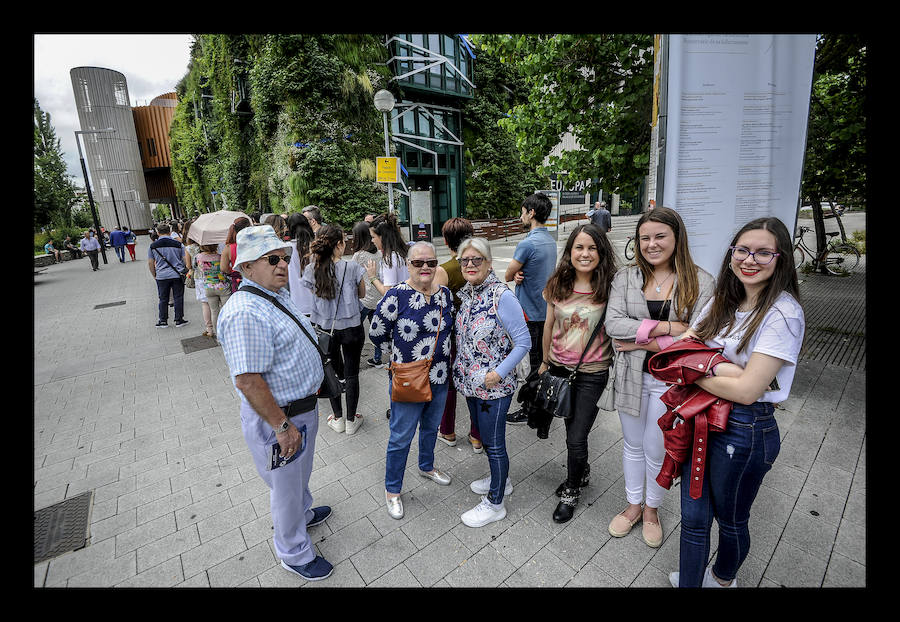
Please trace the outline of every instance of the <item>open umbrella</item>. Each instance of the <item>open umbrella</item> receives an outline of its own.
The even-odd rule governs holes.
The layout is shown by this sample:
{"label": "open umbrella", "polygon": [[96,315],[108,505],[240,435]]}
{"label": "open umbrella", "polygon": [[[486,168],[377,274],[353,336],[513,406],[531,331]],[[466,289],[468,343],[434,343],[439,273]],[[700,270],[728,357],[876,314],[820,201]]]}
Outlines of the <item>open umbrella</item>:
{"label": "open umbrella", "polygon": [[243,212],[237,211],[221,210],[219,211],[201,214],[191,225],[190,229],[189,236],[200,245],[225,243],[229,229],[236,219],[241,217],[248,218]]}

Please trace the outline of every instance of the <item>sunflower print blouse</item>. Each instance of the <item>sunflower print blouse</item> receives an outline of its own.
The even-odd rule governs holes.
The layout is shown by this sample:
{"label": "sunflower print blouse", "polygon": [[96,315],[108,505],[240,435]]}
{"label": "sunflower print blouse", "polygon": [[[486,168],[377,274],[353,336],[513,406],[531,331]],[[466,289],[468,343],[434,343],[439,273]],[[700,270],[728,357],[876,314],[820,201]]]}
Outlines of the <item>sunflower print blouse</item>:
{"label": "sunflower print blouse", "polygon": [[369,331],[370,340],[378,347],[385,343],[391,343],[391,362],[403,363],[427,359],[433,356],[430,374],[430,384],[440,385],[447,382],[450,371],[449,367],[453,304],[451,291],[443,285],[434,295],[429,297],[419,292],[404,282],[389,289],[375,307]]}

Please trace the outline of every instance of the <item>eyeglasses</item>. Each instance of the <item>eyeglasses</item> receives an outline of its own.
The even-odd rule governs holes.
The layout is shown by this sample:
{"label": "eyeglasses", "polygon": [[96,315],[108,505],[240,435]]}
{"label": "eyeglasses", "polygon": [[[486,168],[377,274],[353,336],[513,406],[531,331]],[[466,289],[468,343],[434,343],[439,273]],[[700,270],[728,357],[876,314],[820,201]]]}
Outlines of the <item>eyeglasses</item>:
{"label": "eyeglasses", "polygon": [[740,261],[747,259],[747,257],[752,256],[757,264],[762,265],[767,265],[776,257],[781,254],[765,250],[760,250],[752,253],[749,249],[739,246],[731,246],[730,248],[732,256],[735,260]]}
{"label": "eyeglasses", "polygon": [[426,260],[417,259],[415,260],[409,260],[409,263],[413,266],[417,268],[421,268],[425,265],[432,268],[436,267],[438,264],[438,260],[434,259]]}
{"label": "eyeglasses", "polygon": [[482,264],[485,258],[481,257],[468,257],[464,258],[460,258],[459,262],[461,266],[466,266],[470,264],[477,268]]}
{"label": "eyeglasses", "polygon": [[286,263],[290,263],[290,254],[286,254],[282,256],[276,255],[264,255],[259,259],[266,259],[270,266],[274,266],[278,265],[279,261],[282,260]]}

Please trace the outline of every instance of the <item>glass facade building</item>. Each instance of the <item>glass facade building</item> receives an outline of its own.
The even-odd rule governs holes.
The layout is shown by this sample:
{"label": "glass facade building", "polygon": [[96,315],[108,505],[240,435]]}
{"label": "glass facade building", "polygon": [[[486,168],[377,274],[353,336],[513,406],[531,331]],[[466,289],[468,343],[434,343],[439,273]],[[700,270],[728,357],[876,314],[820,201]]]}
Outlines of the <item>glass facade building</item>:
{"label": "glass facade building", "polygon": [[403,222],[409,219],[409,190],[431,190],[433,232],[437,235],[444,222],[452,217],[465,215],[465,199],[461,108],[465,101],[473,97],[475,86],[472,80],[474,55],[463,35],[420,34],[394,34],[387,38],[390,59],[388,64],[403,95],[391,114],[391,137],[404,169],[399,199],[396,203],[398,214]]}

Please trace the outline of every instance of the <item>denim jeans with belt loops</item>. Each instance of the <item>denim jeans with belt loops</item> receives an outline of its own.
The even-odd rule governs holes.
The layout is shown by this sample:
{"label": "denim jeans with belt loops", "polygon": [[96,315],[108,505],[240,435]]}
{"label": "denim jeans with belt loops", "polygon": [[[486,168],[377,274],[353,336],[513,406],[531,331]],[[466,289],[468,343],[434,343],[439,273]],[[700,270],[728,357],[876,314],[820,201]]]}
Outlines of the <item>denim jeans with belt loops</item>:
{"label": "denim jeans with belt loops", "polygon": [[501,398],[486,400],[475,397],[467,397],[466,401],[470,414],[470,418],[476,425],[489,462],[491,480],[488,498],[491,503],[498,505],[502,503],[507,479],[509,472],[509,460],[507,451],[505,434],[506,426],[506,415],[512,400],[512,394]]}
{"label": "denim jeans with belt loops", "polygon": [[750,548],[749,521],[751,507],[765,475],[771,468],[779,452],[781,443],[772,403],[757,402],[750,405],[734,404],[725,432],[708,434],[708,452],[700,498],[692,499],[689,494],[692,465],[688,462],[682,466],[681,494],[680,587],[700,587],[708,560],[710,549],[710,531],[713,518],[719,523],[719,544],[716,560],[712,570],[716,577],[725,581],[734,579]]}
{"label": "denim jeans with belt loops", "polygon": [[432,401],[417,403],[391,401],[391,416],[389,420],[390,435],[386,455],[385,491],[393,494],[401,492],[404,473],[412,440],[418,426],[418,466],[421,471],[429,472],[434,469],[434,451],[438,431],[444,408],[449,379],[443,384],[431,384]]}

